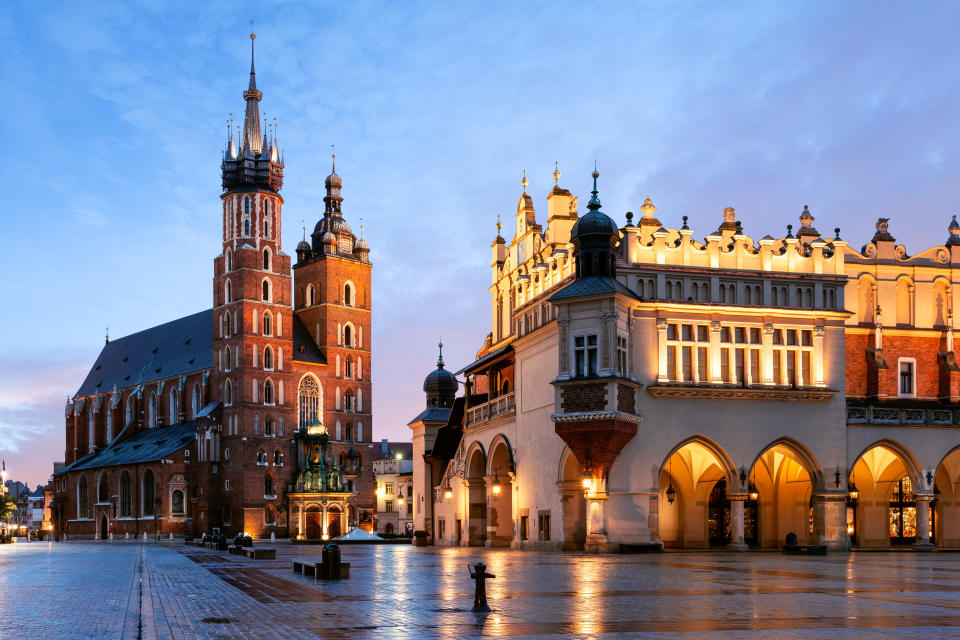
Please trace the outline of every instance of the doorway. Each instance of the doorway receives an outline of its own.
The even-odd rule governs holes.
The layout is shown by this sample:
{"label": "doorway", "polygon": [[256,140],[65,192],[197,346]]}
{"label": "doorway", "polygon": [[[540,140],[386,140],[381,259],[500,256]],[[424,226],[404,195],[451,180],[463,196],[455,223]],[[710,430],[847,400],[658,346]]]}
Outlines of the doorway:
{"label": "doorway", "polygon": [[321,513],[319,507],[315,506],[311,506],[306,509],[305,516],[305,534],[307,539],[321,539],[322,535]]}
{"label": "doorway", "polygon": [[102,515],[101,519],[100,528],[100,539],[104,540],[108,539],[108,525],[106,516]]}

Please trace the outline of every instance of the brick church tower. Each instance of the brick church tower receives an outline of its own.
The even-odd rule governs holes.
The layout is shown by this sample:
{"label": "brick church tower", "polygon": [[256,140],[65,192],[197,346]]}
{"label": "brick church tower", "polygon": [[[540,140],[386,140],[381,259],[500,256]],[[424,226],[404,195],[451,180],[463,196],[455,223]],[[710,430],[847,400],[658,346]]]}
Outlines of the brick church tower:
{"label": "brick church tower", "polygon": [[325,178],[324,213],[311,234],[312,244],[303,239],[297,247],[297,261],[293,268],[297,317],[310,333],[325,358],[327,366],[323,375],[325,426],[330,439],[329,448],[333,459],[343,471],[348,485],[357,495],[352,506],[356,509],[360,525],[372,524],[373,510],[372,439],[371,398],[371,267],[367,242],[355,236],[342,211],[342,179],[336,172],[334,155],[332,173]]}
{"label": "brick church tower", "polygon": [[[284,435],[293,432],[295,425],[285,425],[285,416],[295,415],[297,381],[293,368],[293,313],[291,297],[291,260],[281,249],[282,182],[284,164],[278,153],[277,140],[261,130],[258,104],[263,94],[257,90],[253,56],[254,37],[251,33],[251,69],[248,89],[243,94],[246,104],[243,126],[236,146],[232,132],[222,164],[222,253],[214,259],[213,361],[214,371],[211,393],[218,393],[222,404],[222,422],[218,434],[207,434],[207,439],[222,440],[210,447],[210,456],[222,455],[219,468],[223,526],[256,533],[277,520],[277,510],[283,511],[282,490],[291,481],[295,465],[282,465],[284,458],[293,463],[292,447]],[[211,509],[212,520],[219,516]],[[201,461],[206,456],[201,445]]]}

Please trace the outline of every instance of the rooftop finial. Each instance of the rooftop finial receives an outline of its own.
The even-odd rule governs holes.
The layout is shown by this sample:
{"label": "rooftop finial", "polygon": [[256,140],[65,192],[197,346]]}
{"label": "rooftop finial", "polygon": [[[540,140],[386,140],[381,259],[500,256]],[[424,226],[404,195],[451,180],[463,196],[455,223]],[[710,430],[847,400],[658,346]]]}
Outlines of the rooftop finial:
{"label": "rooftop finial", "polygon": [[335,173],[335,145],[331,143],[331,147],[332,167],[332,173]]}
{"label": "rooftop finial", "polygon": [[497,231],[497,235],[499,238],[501,230],[502,226],[501,220],[501,216],[502,215],[498,214],[496,225],[495,224]]}
{"label": "rooftop finial", "polygon": [[109,326],[105,327],[105,342],[108,343],[109,343]]}
{"label": "rooftop finial", "polygon": [[555,161],[555,170],[552,175],[555,181],[555,187],[558,187],[559,179],[562,175],[558,167],[558,161]]}
{"label": "rooftop finial", "polygon": [[521,183],[523,187],[523,193],[526,194],[526,190],[529,182],[526,176],[525,169],[523,171],[523,175]]}
{"label": "rooftop finial", "polygon": [[598,196],[597,180],[600,174],[597,169],[597,163],[595,159],[595,168],[591,175],[593,179],[593,189],[591,193],[591,197],[587,208],[590,210],[599,210],[601,206]]}
{"label": "rooftop finial", "polygon": [[444,363],[442,355],[442,347],[443,349],[442,336],[438,344],[439,350],[439,354],[437,364],[438,369],[444,369]]}
{"label": "rooftop finial", "polygon": [[305,243],[305,220],[301,219],[303,235],[303,240]]}
{"label": "rooftop finial", "polygon": [[360,229],[361,233],[360,238],[362,241],[364,238],[364,232],[363,217],[359,218],[360,224]]}

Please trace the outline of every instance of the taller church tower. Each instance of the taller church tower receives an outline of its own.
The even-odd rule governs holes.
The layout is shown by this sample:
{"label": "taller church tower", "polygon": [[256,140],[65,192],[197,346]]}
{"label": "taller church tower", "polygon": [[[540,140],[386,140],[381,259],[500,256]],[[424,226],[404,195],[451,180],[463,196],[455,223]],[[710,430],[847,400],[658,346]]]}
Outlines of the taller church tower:
{"label": "taller church tower", "polygon": [[220,506],[209,504],[211,519],[236,530],[261,531],[277,518],[277,510],[283,510],[282,495],[295,470],[293,464],[282,465],[282,460],[295,460],[289,438],[296,426],[285,422],[285,416],[295,415],[296,379],[293,370],[293,313],[291,297],[291,261],[281,248],[283,161],[279,155],[276,137],[262,131],[258,106],[263,94],[257,89],[254,62],[254,34],[251,34],[251,65],[243,125],[237,142],[231,130],[222,162],[222,253],[214,259],[213,359],[214,372],[210,395],[222,402],[222,424],[214,439],[222,441],[200,455],[211,461],[222,455],[218,465]]}

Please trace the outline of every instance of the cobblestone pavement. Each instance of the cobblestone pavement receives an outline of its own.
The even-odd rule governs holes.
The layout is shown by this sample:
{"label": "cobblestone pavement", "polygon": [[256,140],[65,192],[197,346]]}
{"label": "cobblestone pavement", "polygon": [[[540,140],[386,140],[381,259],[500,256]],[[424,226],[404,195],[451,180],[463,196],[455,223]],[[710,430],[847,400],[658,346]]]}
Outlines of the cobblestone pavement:
{"label": "cobblestone pavement", "polygon": [[[352,563],[350,579],[326,583],[292,573],[293,557],[319,557],[320,547],[277,543],[277,560],[255,560],[170,543],[72,542],[0,545],[0,638],[273,638],[423,638],[524,637],[548,640],[555,638],[819,638],[960,637],[960,554],[868,553],[831,555],[825,558],[787,557],[772,553],[672,553],[638,556],[599,556],[478,549],[419,549],[404,545],[342,546],[344,561]],[[474,590],[465,565],[483,559],[496,578],[488,581],[492,614],[470,613]]]}

